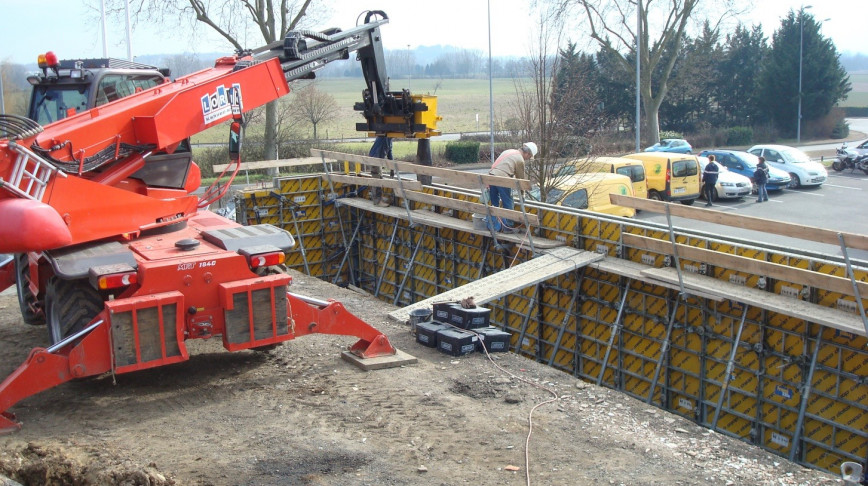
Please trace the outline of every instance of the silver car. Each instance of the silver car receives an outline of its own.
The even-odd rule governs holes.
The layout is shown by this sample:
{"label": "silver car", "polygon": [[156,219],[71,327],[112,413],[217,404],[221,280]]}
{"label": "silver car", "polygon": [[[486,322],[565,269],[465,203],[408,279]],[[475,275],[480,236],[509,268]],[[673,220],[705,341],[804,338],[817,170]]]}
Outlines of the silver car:
{"label": "silver car", "polygon": [[[736,199],[745,197],[750,195],[752,191],[752,181],[747,177],[730,171],[721,164],[717,164],[719,171],[718,179],[715,186],[715,190],[714,200],[723,199]],[[697,156],[702,171],[704,171],[706,166],[709,162],[708,158],[704,156]],[[705,198],[704,193],[700,197]]]}
{"label": "silver car", "polygon": [[790,177],[789,188],[814,185],[818,186],[826,181],[828,175],[824,166],[817,162],[811,161],[807,154],[795,148],[781,145],[756,145],[747,151],[757,156],[763,156],[769,166],[779,169],[788,173]]}

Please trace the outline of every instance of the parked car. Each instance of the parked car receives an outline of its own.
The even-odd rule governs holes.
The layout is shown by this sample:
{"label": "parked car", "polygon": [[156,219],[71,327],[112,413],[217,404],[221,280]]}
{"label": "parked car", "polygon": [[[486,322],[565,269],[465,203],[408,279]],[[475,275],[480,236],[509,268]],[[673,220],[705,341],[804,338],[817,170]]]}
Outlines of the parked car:
{"label": "parked car", "polygon": [[766,160],[767,165],[787,172],[791,180],[789,187],[794,188],[811,185],[820,185],[827,180],[828,175],[824,166],[817,162],[811,161],[807,154],[795,148],[781,145],[756,145],[747,151],[757,156],[763,156]]}
{"label": "parked car", "polygon": [[558,173],[562,175],[570,175],[582,172],[588,173],[595,172],[611,173],[625,175],[631,179],[633,188],[634,196],[643,199],[647,198],[647,187],[645,171],[643,163],[637,160],[618,157],[612,157],[603,156],[599,157],[574,159],[566,162]]}
{"label": "parked car", "polygon": [[[727,150],[707,150],[700,153],[701,156],[715,155],[716,161],[729,170],[738,174],[748,177],[753,183],[754,179],[754,174],[758,161],[757,156],[747,152]],[[789,185],[791,180],[788,173],[769,165],[769,179],[766,186],[768,190],[781,190]]]}
{"label": "parked car", "polygon": [[856,152],[860,155],[868,155],[868,140],[864,141],[855,147]]}
{"label": "parked car", "polygon": [[680,139],[664,139],[659,142],[645,149],[644,152],[668,152],[690,154],[692,153],[692,147],[686,140]]}
{"label": "parked car", "polygon": [[[604,173],[577,173],[563,179],[557,187],[549,189],[545,203],[626,217],[633,217],[636,209],[612,204],[609,198],[609,194],[616,194],[634,196],[632,188],[632,182],[629,177],[620,174]],[[529,193],[530,198],[539,201],[540,197],[540,189],[536,186]]]}
{"label": "parked car", "polygon": [[[753,185],[750,179],[747,177],[728,170],[725,166],[717,163],[719,171],[718,179],[715,188],[714,201],[721,199],[738,199],[751,195]],[[708,157],[700,156],[698,159],[702,171],[704,171],[706,166],[709,162]],[[700,197],[705,198],[704,193]]]}

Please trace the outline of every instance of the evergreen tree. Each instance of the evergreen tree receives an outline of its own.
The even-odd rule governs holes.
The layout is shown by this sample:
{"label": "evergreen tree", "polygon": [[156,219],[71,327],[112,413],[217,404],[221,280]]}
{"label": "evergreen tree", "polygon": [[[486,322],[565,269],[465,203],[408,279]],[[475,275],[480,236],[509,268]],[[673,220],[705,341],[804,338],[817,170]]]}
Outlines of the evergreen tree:
{"label": "evergreen tree", "polygon": [[718,104],[725,124],[734,125],[750,126],[754,123],[766,121],[762,111],[758,109],[759,96],[757,91],[759,74],[763,61],[769,50],[767,42],[760,25],[753,26],[749,29],[739,24],[734,32],[727,36],[722,59],[718,67],[715,91]]}
{"label": "evergreen tree", "polygon": [[799,24],[800,16],[798,12],[790,11],[779,29],[774,33],[771,50],[764,62],[760,77],[758,106],[765,110],[777,128],[790,136],[796,135],[799,94],[800,29],[803,28],[802,47],[802,97],[801,101],[802,123],[825,116],[838,101],[845,99],[851,88],[848,76],[839,59],[840,55],[832,42],[820,34],[820,25],[808,12],[802,15],[803,26]]}

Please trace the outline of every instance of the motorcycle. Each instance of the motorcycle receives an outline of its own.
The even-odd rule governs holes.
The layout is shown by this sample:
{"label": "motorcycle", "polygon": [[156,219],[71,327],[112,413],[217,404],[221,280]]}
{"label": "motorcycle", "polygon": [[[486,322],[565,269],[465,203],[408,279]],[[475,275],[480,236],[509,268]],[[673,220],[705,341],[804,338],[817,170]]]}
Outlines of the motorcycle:
{"label": "motorcycle", "polygon": [[836,158],[832,164],[832,168],[838,172],[848,169],[852,171],[855,169],[859,169],[868,175],[868,155],[861,155],[855,150],[848,147],[846,141],[840,148],[836,149]]}

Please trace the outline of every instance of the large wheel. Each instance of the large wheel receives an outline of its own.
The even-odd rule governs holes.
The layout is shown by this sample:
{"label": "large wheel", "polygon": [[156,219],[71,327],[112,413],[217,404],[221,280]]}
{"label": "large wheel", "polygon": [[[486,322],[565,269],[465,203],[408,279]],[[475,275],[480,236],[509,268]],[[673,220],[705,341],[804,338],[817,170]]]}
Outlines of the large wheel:
{"label": "large wheel", "polygon": [[801,183],[798,176],[794,173],[790,173],[790,182],[789,182],[787,187],[791,189],[796,189],[801,187]]}
{"label": "large wheel", "polygon": [[652,190],[648,192],[648,199],[654,200],[657,201],[662,201],[663,199],[662,195],[659,192]]}
{"label": "large wheel", "polygon": [[841,161],[837,160],[836,160],[832,163],[832,167],[835,171],[839,172],[843,170],[844,169],[844,165]]}
{"label": "large wheel", "polygon": [[686,199],[688,200],[683,200],[680,202],[684,205],[690,206],[694,204],[695,200],[696,199]]}
{"label": "large wheel", "polygon": [[104,301],[100,294],[91,286],[87,280],[63,280],[53,276],[48,283],[45,300],[45,311],[50,343],[55,344],[65,338],[83,329],[104,307]]}
{"label": "large wheel", "polygon": [[30,290],[30,266],[27,253],[15,255],[16,286],[18,297],[19,306],[24,323],[31,325],[42,325],[45,321],[45,317],[43,311],[43,302]]}

